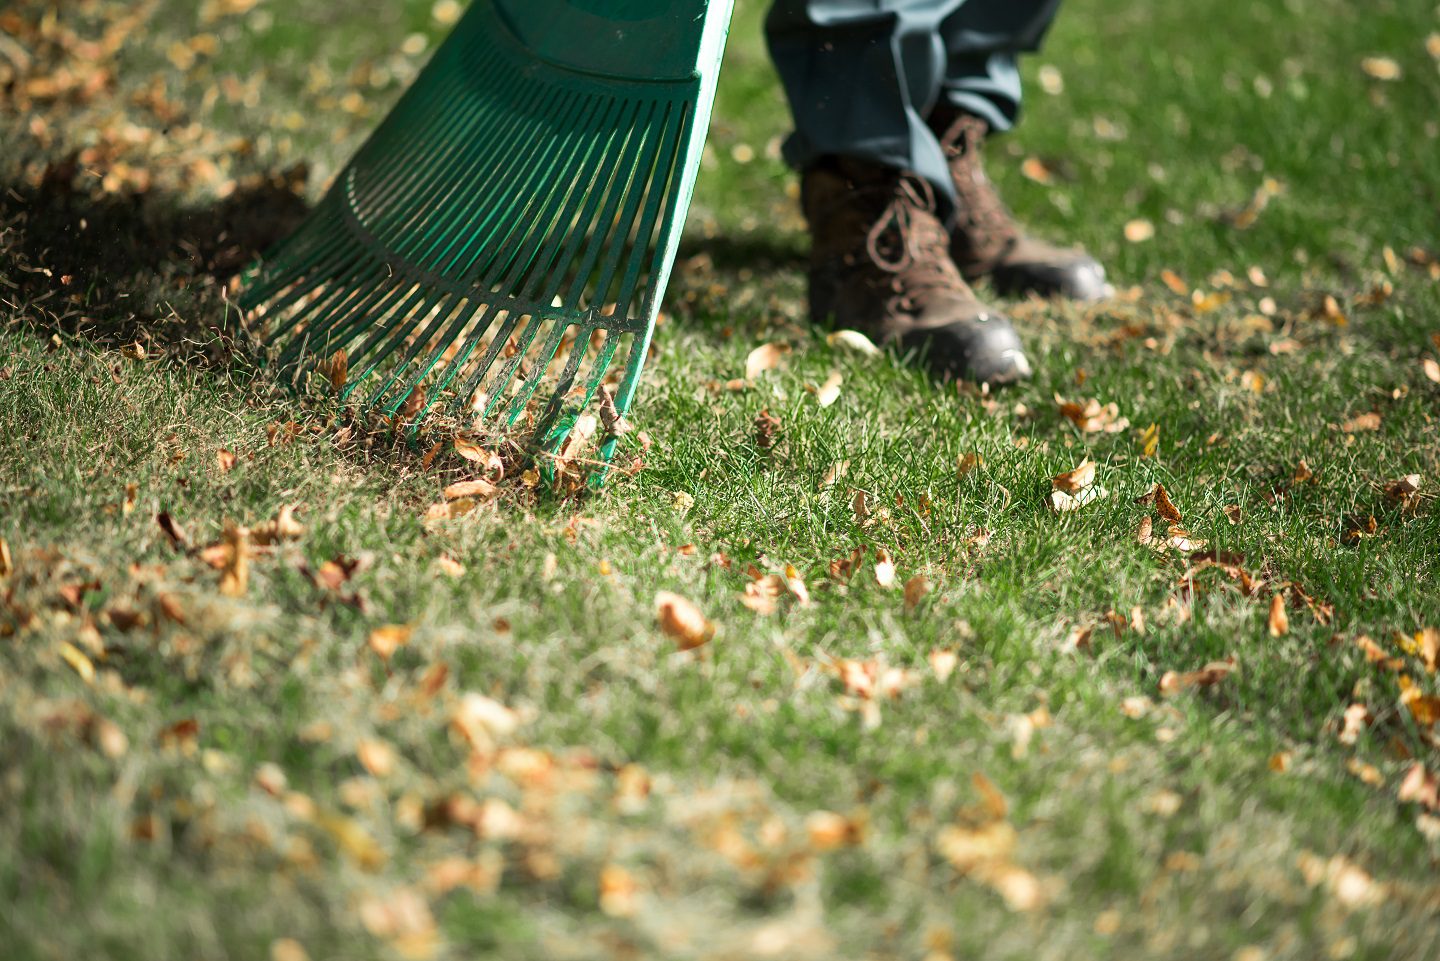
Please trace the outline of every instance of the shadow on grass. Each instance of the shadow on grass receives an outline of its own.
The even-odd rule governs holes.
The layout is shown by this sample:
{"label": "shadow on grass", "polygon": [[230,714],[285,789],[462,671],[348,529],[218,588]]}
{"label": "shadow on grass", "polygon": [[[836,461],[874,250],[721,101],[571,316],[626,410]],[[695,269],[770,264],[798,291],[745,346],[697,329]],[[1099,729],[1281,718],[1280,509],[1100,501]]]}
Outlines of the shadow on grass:
{"label": "shadow on grass", "polygon": [[306,173],[301,167],[244,182],[229,196],[210,205],[186,205],[179,197],[156,191],[95,196],[74,186],[82,172],[72,160],[52,164],[38,184],[15,182],[0,184],[0,307],[10,313],[9,324],[46,337],[56,334],[81,337],[104,347],[138,343],[200,361],[224,362],[236,348],[223,329],[228,282],[260,254],[295,227],[308,209],[301,195]]}

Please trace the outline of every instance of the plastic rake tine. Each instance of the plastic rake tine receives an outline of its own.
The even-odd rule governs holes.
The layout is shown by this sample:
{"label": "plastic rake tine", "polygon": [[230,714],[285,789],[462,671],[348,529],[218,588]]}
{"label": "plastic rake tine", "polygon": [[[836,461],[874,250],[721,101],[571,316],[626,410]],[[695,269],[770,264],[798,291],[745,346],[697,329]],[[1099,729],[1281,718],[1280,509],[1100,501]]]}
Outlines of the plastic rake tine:
{"label": "plastic rake tine", "polygon": [[[614,407],[624,417],[634,399],[698,170],[732,6],[725,0],[474,0],[451,34],[303,224],[247,274],[241,317],[276,348],[281,366],[298,373],[316,360],[345,350],[350,374],[343,397],[367,384],[368,404],[394,415],[417,390],[424,390],[420,411],[407,422],[413,434],[443,397],[457,410],[479,405],[482,423],[504,403],[506,410],[495,430],[514,430],[544,388],[550,389],[526,446],[532,455],[557,450],[611,371],[624,337],[631,341]],[[616,438],[604,439],[602,461],[614,455]]]}

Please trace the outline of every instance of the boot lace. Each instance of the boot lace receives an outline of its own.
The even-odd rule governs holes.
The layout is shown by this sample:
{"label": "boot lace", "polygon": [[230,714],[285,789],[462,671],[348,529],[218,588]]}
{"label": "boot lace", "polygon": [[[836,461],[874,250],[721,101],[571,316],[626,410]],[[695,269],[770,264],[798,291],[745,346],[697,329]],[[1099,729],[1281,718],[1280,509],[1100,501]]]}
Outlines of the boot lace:
{"label": "boot lace", "polygon": [[916,295],[929,291],[952,289],[959,277],[950,260],[948,234],[936,214],[937,204],[933,186],[923,178],[907,173],[900,175],[898,182],[885,190],[888,201],[866,234],[866,254],[871,263],[890,275],[891,303],[907,311],[916,309]]}

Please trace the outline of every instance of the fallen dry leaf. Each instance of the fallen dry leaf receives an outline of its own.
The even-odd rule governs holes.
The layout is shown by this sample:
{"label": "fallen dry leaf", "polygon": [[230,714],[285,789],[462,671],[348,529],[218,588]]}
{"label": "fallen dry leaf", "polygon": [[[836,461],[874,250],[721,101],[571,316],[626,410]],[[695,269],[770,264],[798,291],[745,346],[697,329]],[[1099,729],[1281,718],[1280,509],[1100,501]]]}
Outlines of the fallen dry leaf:
{"label": "fallen dry leaf", "polygon": [[463,498],[478,498],[483,500],[491,498],[498,494],[498,486],[486,480],[477,479],[453,483],[443,488],[442,495],[446,501],[452,501]]}
{"label": "fallen dry leaf", "polygon": [[781,420],[773,415],[767,409],[762,411],[754,418],[756,446],[763,451],[769,451],[774,445],[782,426]]}
{"label": "fallen dry leaf", "polygon": [[959,456],[957,464],[957,476],[963,477],[978,467],[983,466],[983,460],[979,454],[975,452],[967,452]]}
{"label": "fallen dry leaf", "polygon": [[1422,361],[1422,371],[1425,377],[1429,380],[1436,383],[1440,383],[1440,363],[1432,358],[1424,358]]}
{"label": "fallen dry leaf", "polygon": [[1052,488],[1056,491],[1060,491],[1073,494],[1090,487],[1094,484],[1096,473],[1096,465],[1087,459],[1081,462],[1081,464],[1069,471],[1063,472],[1051,478]]}
{"label": "fallen dry leaf", "polygon": [[1380,414],[1373,412],[1367,412],[1358,415],[1339,425],[1338,429],[1344,433],[1351,433],[1373,431],[1379,431],[1382,422]]}
{"label": "fallen dry leaf", "polygon": [[933,589],[933,585],[929,579],[923,575],[915,575],[904,583],[904,606],[907,611],[913,611],[920,603]]}
{"label": "fallen dry leaf", "polygon": [[954,650],[944,649],[933,649],[928,656],[929,663],[937,679],[943,683],[955,670],[959,662],[958,654]]}
{"label": "fallen dry leaf", "polygon": [[220,576],[219,587],[220,594],[230,597],[240,597],[246,594],[248,587],[250,548],[250,535],[248,529],[228,523],[222,537],[222,542],[227,552],[227,557]]}
{"label": "fallen dry leaf", "polygon": [[1418,726],[1424,729],[1432,728],[1440,719],[1440,697],[1423,693],[1418,685],[1406,675],[1401,675],[1398,680],[1401,690],[1400,701],[1407,709]]}
{"label": "fallen dry leaf", "polygon": [[1159,688],[1162,695],[1172,695],[1188,688],[1213,686],[1228,677],[1238,666],[1233,657],[1223,661],[1210,662],[1199,670],[1187,672],[1166,671],[1160,681]]}
{"label": "fallen dry leaf", "polygon": [[1392,82],[1401,79],[1403,72],[1398,62],[1392,58],[1384,56],[1371,56],[1361,59],[1361,69],[1366,75],[1374,79],[1387,82]]}
{"label": "fallen dry leaf", "polygon": [[1421,474],[1416,474],[1410,474],[1386,484],[1384,488],[1384,492],[1387,499],[1409,507],[1415,500],[1421,485]]}
{"label": "fallen dry leaf", "polygon": [[745,380],[754,380],[760,373],[777,368],[785,355],[790,349],[788,345],[776,343],[767,343],[753,349],[747,357],[745,364]]}
{"label": "fallen dry leaf", "polygon": [[1137,218],[1129,221],[1124,225],[1123,234],[1126,240],[1131,243],[1140,243],[1152,239],[1155,234],[1154,224],[1149,220]]}
{"label": "fallen dry leaf", "polygon": [[156,522],[175,550],[182,551],[188,549],[189,545],[188,537],[178,522],[167,512],[161,511],[156,516]]}
{"label": "fallen dry leaf", "polygon": [[1338,737],[1341,743],[1352,745],[1356,743],[1360,734],[1370,723],[1373,718],[1367,707],[1360,703],[1352,703],[1344,712],[1342,716],[1341,727]]}
{"label": "fallen dry leaf", "polygon": [[1272,594],[1268,617],[1268,625],[1269,635],[1276,638],[1284,636],[1289,633],[1289,620],[1285,608],[1284,599],[1280,593]]}
{"label": "fallen dry leaf", "polygon": [[305,529],[293,516],[297,505],[282,505],[273,520],[264,522],[250,529],[249,534],[250,542],[258,546],[269,546],[285,541],[298,539],[304,535]]}
{"label": "fallen dry leaf", "polygon": [[1054,490],[1047,497],[1047,505],[1057,513],[1070,512],[1084,507],[1091,503],[1108,497],[1108,491],[1099,485],[1093,484],[1081,489],[1074,495],[1062,490]]}
{"label": "fallen dry leaf", "polygon": [[517,712],[497,701],[473,691],[465,693],[450,715],[450,724],[477,752],[488,753],[494,749],[498,740],[508,736],[518,728],[521,720]]}
{"label": "fallen dry leaf", "polygon": [[1087,433],[1118,433],[1128,428],[1131,424],[1127,418],[1120,416],[1118,405],[1113,402],[1102,405],[1098,399],[1092,398],[1078,402],[1066,401],[1057,394],[1054,398],[1060,413],[1074,424],[1081,431]]}
{"label": "fallen dry leaf", "polygon": [[833,347],[840,347],[864,355],[878,355],[880,351],[867,335],[859,331],[850,329],[844,329],[827,334],[826,343]]}
{"label": "fallen dry leaf", "polygon": [[832,372],[825,381],[815,392],[818,405],[822,408],[827,408],[836,402],[840,394],[840,389],[843,379],[839,372]]}
{"label": "fallen dry leaf", "polygon": [[237,457],[233,452],[225,448],[220,448],[217,452],[216,456],[217,466],[221,473],[227,473],[235,467],[237,462]]}
{"label": "fallen dry leaf", "polygon": [[716,626],[706,618],[695,604],[682,596],[665,590],[656,594],[655,603],[656,615],[662,632],[674,640],[681,651],[687,651],[700,647],[712,640],[716,632]]}
{"label": "fallen dry leaf", "polygon": [[1397,799],[1403,803],[1415,802],[1430,810],[1440,810],[1440,775],[1427,770],[1423,764],[1416,762],[1408,769],[1397,790]]}
{"label": "fallen dry leaf", "polygon": [[874,572],[876,581],[879,586],[886,589],[892,588],[896,585],[897,577],[893,558],[887,550],[882,548],[877,550]]}
{"label": "fallen dry leaf", "polygon": [[408,644],[413,633],[413,627],[409,625],[397,624],[390,624],[375,628],[369,633],[367,642],[369,647],[384,661],[388,661],[399,648]]}
{"label": "fallen dry leaf", "polygon": [[339,391],[346,386],[348,379],[348,355],[344,349],[339,349],[327,359],[317,363],[316,368],[329,382],[334,390]]}

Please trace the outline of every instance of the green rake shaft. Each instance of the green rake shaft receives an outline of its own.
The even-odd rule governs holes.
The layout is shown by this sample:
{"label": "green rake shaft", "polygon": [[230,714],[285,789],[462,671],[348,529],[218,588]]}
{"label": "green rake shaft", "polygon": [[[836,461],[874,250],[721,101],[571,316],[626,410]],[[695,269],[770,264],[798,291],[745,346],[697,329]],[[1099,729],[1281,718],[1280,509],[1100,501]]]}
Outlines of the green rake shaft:
{"label": "green rake shaft", "polygon": [[[612,401],[619,417],[631,409],[697,177],[733,0],[476,0],[413,84],[298,230],[266,255],[240,298],[241,312],[295,379],[342,351],[350,374],[341,394],[346,400],[365,384],[364,408],[402,419],[413,434],[433,407],[445,403],[493,436],[533,421],[532,448],[557,454],[606,379],[619,379]],[[599,460],[610,463],[618,437],[601,440]],[[549,401],[536,402],[538,388],[550,383]],[[614,361],[627,348],[622,371]]]}

